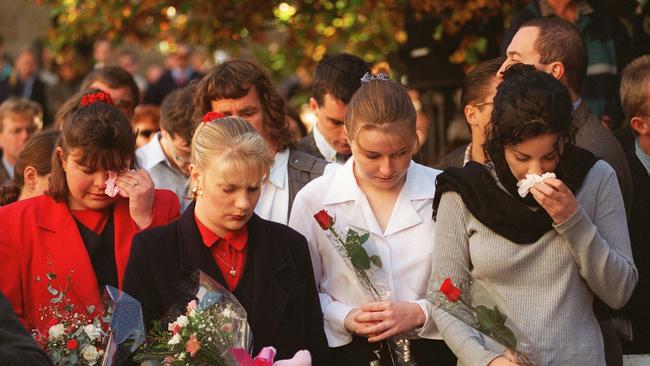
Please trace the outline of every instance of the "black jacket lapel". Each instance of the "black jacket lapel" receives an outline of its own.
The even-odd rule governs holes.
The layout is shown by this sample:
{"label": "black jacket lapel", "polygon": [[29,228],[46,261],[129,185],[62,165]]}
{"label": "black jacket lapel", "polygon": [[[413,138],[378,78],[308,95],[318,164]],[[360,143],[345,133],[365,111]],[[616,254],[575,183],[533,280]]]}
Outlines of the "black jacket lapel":
{"label": "black jacket lapel", "polygon": [[254,336],[258,339],[273,339],[277,334],[278,327],[284,315],[284,309],[288,299],[281,274],[288,267],[285,260],[276,244],[268,240],[268,234],[264,227],[264,222],[256,215],[254,215],[248,223],[249,237],[249,248],[256,248],[251,270],[254,270],[253,289],[253,309],[248,313],[252,324],[256,324],[259,333]]}
{"label": "black jacket lapel", "polygon": [[193,276],[197,269],[199,269],[221,284],[225,286],[225,282],[219,269],[212,258],[210,250],[204,245],[194,217],[195,202],[192,202],[181,216],[179,222],[179,241],[180,239],[179,251],[181,267],[181,271],[189,278]]}

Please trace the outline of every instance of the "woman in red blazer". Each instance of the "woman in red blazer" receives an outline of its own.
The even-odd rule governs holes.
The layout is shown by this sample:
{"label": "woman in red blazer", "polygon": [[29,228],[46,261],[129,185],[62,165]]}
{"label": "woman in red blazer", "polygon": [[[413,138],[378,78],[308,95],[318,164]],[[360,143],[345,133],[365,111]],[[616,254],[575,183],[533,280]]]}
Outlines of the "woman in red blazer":
{"label": "woman in red blazer", "polygon": [[[66,119],[53,158],[48,194],[19,202],[0,208],[0,289],[7,297],[22,323],[28,329],[47,330],[48,318],[41,309],[49,304],[53,296],[48,289],[49,282],[57,289],[69,287],[66,295],[76,313],[94,309],[90,316],[98,315],[103,310],[100,293],[105,285],[121,287],[133,235],[142,229],[167,223],[179,214],[178,200],[173,192],[155,190],[151,179],[146,172],[129,170],[135,159],[135,135],[125,115],[112,105],[109,94],[92,91],[84,95],[80,108]],[[116,179],[107,183],[109,176]]]}

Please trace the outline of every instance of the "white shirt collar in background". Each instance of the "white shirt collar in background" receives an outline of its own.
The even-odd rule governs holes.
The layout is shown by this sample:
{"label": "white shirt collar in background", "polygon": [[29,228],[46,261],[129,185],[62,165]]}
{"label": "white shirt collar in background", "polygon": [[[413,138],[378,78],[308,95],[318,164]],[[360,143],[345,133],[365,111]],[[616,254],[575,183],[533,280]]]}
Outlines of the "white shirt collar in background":
{"label": "white shirt collar in background", "polygon": [[274,163],[269,174],[267,181],[263,184],[261,194],[259,200],[255,209],[255,213],[262,218],[268,220],[284,224],[288,224],[288,210],[289,200],[288,167],[289,150],[288,148],[283,151],[276,153]]}
{"label": "white shirt collar in background", "polygon": [[313,132],[315,143],[318,149],[323,156],[326,161],[332,163],[338,163],[336,157],[337,151],[329,144],[325,138],[320,132],[318,128],[318,124],[317,122],[313,129]]}

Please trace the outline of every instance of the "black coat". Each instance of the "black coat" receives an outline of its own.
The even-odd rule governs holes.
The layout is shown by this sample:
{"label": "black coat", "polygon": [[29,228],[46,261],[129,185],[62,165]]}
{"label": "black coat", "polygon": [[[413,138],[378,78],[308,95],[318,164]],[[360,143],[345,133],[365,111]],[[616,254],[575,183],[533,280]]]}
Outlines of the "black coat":
{"label": "black coat", "polygon": [[650,353],[650,317],[648,313],[650,305],[650,260],[650,175],[636,155],[634,143],[627,152],[628,161],[630,165],[634,187],[634,198],[629,223],[629,230],[634,261],[639,273],[638,283],[632,296],[625,309],[625,313],[632,322],[633,331],[635,339],[631,344],[624,345],[626,353]]}
{"label": "black coat", "polygon": [[[234,293],[247,312],[253,336],[255,355],[263,346],[274,346],[278,352],[276,359],[291,358],[297,350],[308,349],[311,353],[315,365],[327,364],[328,347],[323,328],[323,320],[306,239],[299,233],[284,225],[264,220],[254,214],[248,223],[249,235],[245,271]],[[142,232],[134,237],[131,253],[125,276],[123,290],[141,302],[145,321],[148,326],[151,320],[162,318],[170,308],[189,299],[178,287],[188,280],[198,268],[226,287],[222,275],[209,250],[203,243],[194,218],[194,203],[192,203],[180,218],[167,225]]]}
{"label": "black coat", "polygon": [[0,365],[44,366],[50,366],[52,363],[48,356],[39,346],[19,321],[11,306],[1,291],[0,293]]}
{"label": "black coat", "polygon": [[150,104],[161,105],[162,102],[167,94],[177,89],[185,87],[191,81],[201,79],[203,75],[195,71],[193,71],[188,80],[182,84],[178,84],[171,74],[173,73],[169,70],[163,73],[158,81],[148,87],[144,94],[143,100],[143,104]]}

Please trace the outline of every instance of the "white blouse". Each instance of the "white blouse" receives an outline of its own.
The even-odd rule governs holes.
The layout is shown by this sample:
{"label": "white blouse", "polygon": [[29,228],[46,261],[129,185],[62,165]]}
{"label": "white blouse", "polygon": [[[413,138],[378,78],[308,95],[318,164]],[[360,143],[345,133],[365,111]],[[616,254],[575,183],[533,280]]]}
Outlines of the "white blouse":
{"label": "white blouse", "polygon": [[411,162],[402,188],[385,231],[381,230],[365,195],[357,185],[353,172],[354,158],[350,158],[345,165],[309,183],[296,196],[288,225],[307,237],[309,245],[314,272],[324,318],[324,328],[330,347],[336,347],[351,343],[352,335],[344,328],[344,319],[352,309],[373,301],[359,283],[353,271],[339,254],[325,231],[320,228],[313,215],[324,208],[336,221],[335,226],[343,236],[349,227],[361,234],[369,232],[370,236],[364,247],[370,255],[379,255],[384,267],[372,274],[372,279],[376,284],[385,283],[389,294],[386,301],[411,301],[420,305],[426,317],[425,326],[407,335],[411,338],[420,337],[434,339],[441,339],[435,324],[429,316],[432,306],[425,298],[431,271],[435,223],[432,219],[432,202],[435,191],[435,180],[440,171]]}

